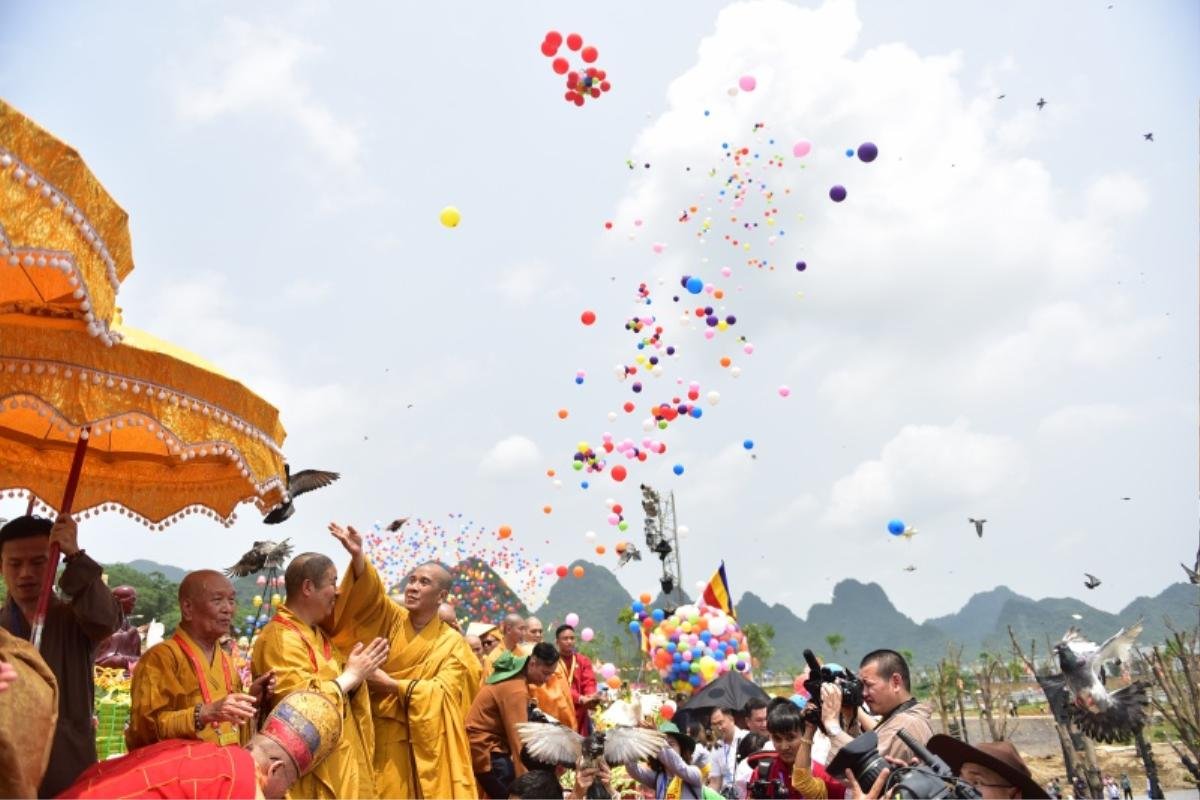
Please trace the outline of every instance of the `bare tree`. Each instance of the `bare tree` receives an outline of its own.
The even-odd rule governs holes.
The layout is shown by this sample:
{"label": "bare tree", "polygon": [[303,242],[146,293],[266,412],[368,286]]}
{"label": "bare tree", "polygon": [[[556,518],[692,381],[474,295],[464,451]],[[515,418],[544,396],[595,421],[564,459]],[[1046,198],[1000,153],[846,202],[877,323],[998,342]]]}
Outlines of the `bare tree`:
{"label": "bare tree", "polygon": [[951,683],[957,676],[952,673],[951,665],[944,658],[939,660],[935,666],[936,675],[932,686],[933,694],[931,698],[941,720],[943,733],[951,734],[951,715],[955,709],[954,701],[951,694]]}
{"label": "bare tree", "polygon": [[1200,740],[1200,625],[1194,631],[1180,632],[1167,623],[1171,633],[1163,647],[1155,646],[1146,651],[1137,651],[1137,659],[1152,678],[1157,691],[1150,693],[1151,702],[1156,711],[1174,728],[1180,740],[1178,744],[1173,741],[1169,743],[1189,772],[1199,791],[1200,788]]}
{"label": "bare tree", "polygon": [[1009,671],[1007,665],[996,655],[987,652],[981,653],[979,664],[973,671],[980,700],[980,713],[993,742],[1008,739],[1010,722],[1014,719],[1008,715],[1009,702],[1006,688]]}

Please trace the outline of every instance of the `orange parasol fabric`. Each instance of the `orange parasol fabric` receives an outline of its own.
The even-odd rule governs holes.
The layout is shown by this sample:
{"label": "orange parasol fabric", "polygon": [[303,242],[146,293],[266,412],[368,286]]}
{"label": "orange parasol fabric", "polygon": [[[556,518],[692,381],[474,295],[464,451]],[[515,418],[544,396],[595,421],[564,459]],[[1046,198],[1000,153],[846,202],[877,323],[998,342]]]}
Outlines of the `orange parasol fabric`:
{"label": "orange parasol fabric", "polygon": [[239,502],[254,502],[263,514],[283,501],[286,490],[281,446],[286,434],[272,405],[198,357],[114,320],[113,330],[122,341],[108,348],[70,321],[11,314],[0,316],[0,490],[10,495],[32,493],[47,507],[58,509],[79,437],[88,438],[86,459],[71,511],[85,515],[94,510],[117,510],[160,530],[186,513],[205,513],[229,525]]}
{"label": "orange parasol fabric", "polygon": [[113,341],[111,329],[118,287],[134,268],[127,214],[102,187],[74,149],[57,139],[0,99],[0,314],[20,313],[72,320],[105,343]]}

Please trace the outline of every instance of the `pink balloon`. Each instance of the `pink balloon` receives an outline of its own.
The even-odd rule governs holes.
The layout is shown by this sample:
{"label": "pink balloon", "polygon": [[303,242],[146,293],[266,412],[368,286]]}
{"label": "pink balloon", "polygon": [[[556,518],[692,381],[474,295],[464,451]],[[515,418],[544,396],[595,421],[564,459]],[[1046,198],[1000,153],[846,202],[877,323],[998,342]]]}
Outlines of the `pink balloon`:
{"label": "pink balloon", "polygon": [[779,395],[785,398],[790,395],[790,388],[786,386],[780,386],[778,390]]}
{"label": "pink balloon", "polygon": [[581,632],[581,637],[584,642],[589,642],[593,640],[595,634],[593,629],[589,628],[584,628]]}
{"label": "pink balloon", "polygon": [[756,87],[756,79],[751,75],[744,75],[739,80],[739,86],[741,90],[748,92],[753,91]]}
{"label": "pink balloon", "polygon": [[793,155],[798,158],[803,157],[810,153],[812,149],[812,143],[807,140],[799,140],[793,147]]}
{"label": "pink balloon", "polygon": [[572,612],[567,614],[565,618],[565,623],[570,626],[574,627],[578,626],[579,622],[579,618],[578,614]]}

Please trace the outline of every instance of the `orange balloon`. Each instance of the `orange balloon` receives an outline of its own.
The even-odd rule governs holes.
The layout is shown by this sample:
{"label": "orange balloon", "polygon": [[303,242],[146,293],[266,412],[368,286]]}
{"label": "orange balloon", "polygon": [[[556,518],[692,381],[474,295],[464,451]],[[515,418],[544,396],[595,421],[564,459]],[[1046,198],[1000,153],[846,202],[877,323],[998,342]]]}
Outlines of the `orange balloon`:
{"label": "orange balloon", "polygon": [[512,528],[506,525],[502,525],[498,530],[498,535],[500,539],[508,539],[512,534]]}
{"label": "orange balloon", "polygon": [[543,507],[543,510],[544,514],[550,514],[552,511],[552,507],[548,505],[547,505]]}
{"label": "orange balloon", "polygon": [[575,566],[573,569],[573,574],[575,578],[581,578],[584,576],[585,572],[584,568],[581,566]]}
{"label": "orange balloon", "polygon": [[555,470],[551,468],[546,471],[547,478],[548,477],[553,478],[556,474]]}
{"label": "orange balloon", "polygon": [[606,547],[604,545],[600,545],[595,548],[595,552],[599,555],[604,555],[606,551]]}
{"label": "orange balloon", "polygon": [[626,551],[627,547],[626,543],[620,540],[615,546],[615,550],[618,554],[622,554]]}
{"label": "orange balloon", "polygon": [[721,358],[719,363],[723,367],[728,367],[732,364],[731,359],[727,356]]}
{"label": "orange balloon", "polygon": [[557,414],[559,419],[565,419],[568,417],[569,413],[567,409],[563,408],[558,410]]}
{"label": "orange balloon", "polygon": [[610,688],[615,689],[619,689],[621,685],[620,679],[617,675],[613,675],[606,679],[606,685]]}
{"label": "orange balloon", "polygon": [[716,289],[713,293],[714,298],[719,300],[724,298],[724,291],[720,289]]}
{"label": "orange balloon", "polygon": [[649,593],[643,593],[639,596],[639,600],[644,604],[649,604],[652,599],[652,595]]}

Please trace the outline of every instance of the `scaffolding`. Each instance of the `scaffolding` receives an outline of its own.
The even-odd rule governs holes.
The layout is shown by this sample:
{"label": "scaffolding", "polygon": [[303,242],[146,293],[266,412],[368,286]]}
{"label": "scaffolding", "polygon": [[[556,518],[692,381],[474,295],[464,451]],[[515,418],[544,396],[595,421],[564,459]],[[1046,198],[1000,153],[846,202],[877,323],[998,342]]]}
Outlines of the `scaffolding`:
{"label": "scaffolding", "polygon": [[682,585],[682,576],[674,495],[671,491],[665,500],[651,486],[641,485],[646,545],[650,551],[658,555],[662,564],[660,583],[664,597],[672,599],[681,605],[687,602]]}

